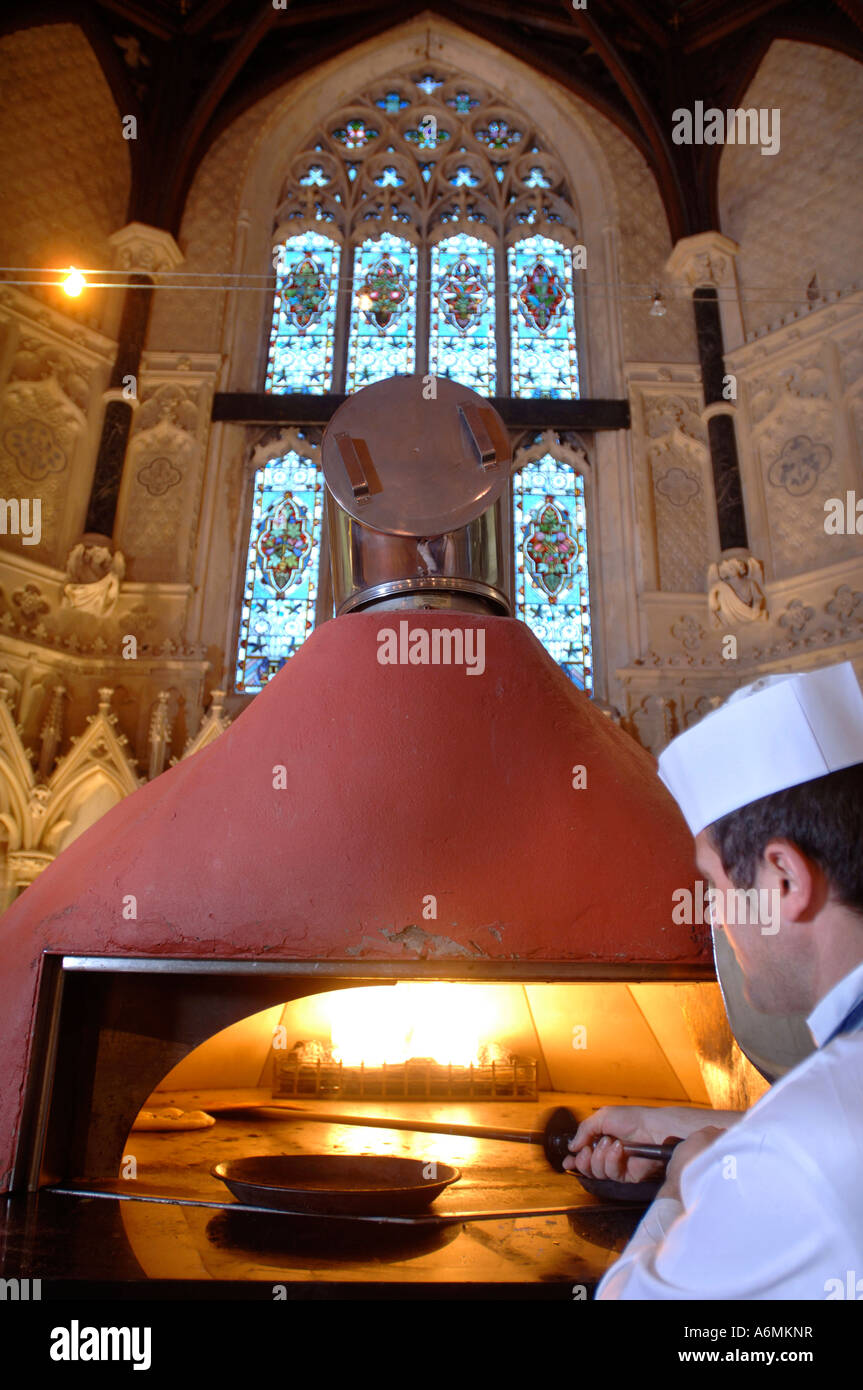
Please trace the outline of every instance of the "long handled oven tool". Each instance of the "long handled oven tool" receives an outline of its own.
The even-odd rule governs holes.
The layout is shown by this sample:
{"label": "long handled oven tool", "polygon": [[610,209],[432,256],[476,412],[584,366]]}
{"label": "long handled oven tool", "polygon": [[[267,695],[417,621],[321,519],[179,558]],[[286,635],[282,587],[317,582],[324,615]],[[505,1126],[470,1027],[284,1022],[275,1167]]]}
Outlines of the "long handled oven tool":
{"label": "long handled oven tool", "polygon": [[[328,1123],[494,1140],[540,1145],[550,1166],[558,1172],[564,1172],[563,1161],[570,1156],[569,1144],[579,1127],[579,1120],[568,1107],[558,1107],[546,1113],[543,1129],[524,1130],[442,1123],[436,1121],[406,1120],[385,1116],[351,1115],[325,1112],[280,1104],[254,1108],[276,1110],[288,1116]],[[644,1143],[623,1145],[623,1156],[643,1158],[666,1164],[681,1139],[670,1136],[662,1145]],[[593,1146],[603,1137],[598,1135]]]}

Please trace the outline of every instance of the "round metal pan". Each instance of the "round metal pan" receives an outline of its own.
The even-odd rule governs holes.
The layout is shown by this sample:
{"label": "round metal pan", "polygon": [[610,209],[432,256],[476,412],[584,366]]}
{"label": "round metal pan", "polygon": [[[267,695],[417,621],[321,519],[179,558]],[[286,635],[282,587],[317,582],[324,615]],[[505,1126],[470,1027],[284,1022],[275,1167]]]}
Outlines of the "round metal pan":
{"label": "round metal pan", "polygon": [[334,1215],[366,1214],[397,1215],[423,1211],[450,1185],[462,1177],[459,1169],[437,1162],[434,1178],[425,1178],[422,1173],[429,1165],[421,1159],[372,1155],[263,1155],[218,1163],[212,1170],[240,1202],[273,1210]]}
{"label": "round metal pan", "polygon": [[600,1179],[587,1176],[576,1171],[571,1174],[578,1179],[582,1187],[591,1195],[608,1201],[647,1206],[653,1202],[662,1185],[662,1180],[638,1182],[623,1182],[610,1179]]}

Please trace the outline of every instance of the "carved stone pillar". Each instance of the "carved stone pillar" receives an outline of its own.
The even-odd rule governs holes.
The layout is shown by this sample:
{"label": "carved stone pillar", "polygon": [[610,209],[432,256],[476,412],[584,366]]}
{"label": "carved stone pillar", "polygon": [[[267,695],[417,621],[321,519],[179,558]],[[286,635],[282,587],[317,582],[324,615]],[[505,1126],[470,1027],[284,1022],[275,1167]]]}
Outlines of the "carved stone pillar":
{"label": "carved stone pillar", "polygon": [[669,275],[692,294],[714,483],[720,544],[720,550],[748,550],[748,539],[741,485],[734,417],[735,390],[726,391],[727,375],[724,362],[724,329],[733,337],[728,346],[736,346],[742,335],[733,259],[738,248],[735,243],[716,231],[680,240],[665,266]]}
{"label": "carved stone pillar", "polygon": [[137,382],[149,319],[154,281],[160,271],[175,269],[184,259],[172,236],[166,232],[140,223],[132,223],[108,238],[114,248],[117,269],[127,272],[131,287],[126,291],[118,334],[118,350],[109,384],[103,424],[85,527],[85,531],[110,539],[113,534],[116,510],[136,391],[130,380]]}

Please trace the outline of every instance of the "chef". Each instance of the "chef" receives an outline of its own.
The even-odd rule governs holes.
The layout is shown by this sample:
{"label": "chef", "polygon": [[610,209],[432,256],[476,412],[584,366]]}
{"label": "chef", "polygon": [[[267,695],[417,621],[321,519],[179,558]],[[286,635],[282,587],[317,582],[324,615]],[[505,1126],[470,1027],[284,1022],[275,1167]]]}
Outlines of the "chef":
{"label": "chef", "polygon": [[[849,662],[803,674],[769,676],[735,693],[723,706],[672,742],[659,759],[659,774],[679,804],[694,836],[698,869],[715,886],[715,927],[726,931],[744,977],[746,999],[764,1013],[804,1013],[816,1051],[785,1075],[747,1113],[606,1106],[580,1125],[565,1166],[596,1177],[639,1182],[657,1171],[648,1161],[624,1157],[620,1141],[661,1143],[671,1135],[684,1136],[667,1167],[664,1183],[623,1253],[597,1286],[597,1299],[863,1299],[863,711],[863,694]],[[776,904],[769,923],[723,912],[723,903],[738,889],[758,889],[750,901]]]}

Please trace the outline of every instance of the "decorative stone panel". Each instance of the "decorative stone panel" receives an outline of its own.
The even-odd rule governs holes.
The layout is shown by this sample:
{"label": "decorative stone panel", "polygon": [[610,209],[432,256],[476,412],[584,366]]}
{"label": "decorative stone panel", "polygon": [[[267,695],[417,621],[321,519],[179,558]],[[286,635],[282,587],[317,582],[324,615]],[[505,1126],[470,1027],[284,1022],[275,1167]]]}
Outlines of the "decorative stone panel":
{"label": "decorative stone panel", "polygon": [[815,273],[822,294],[846,289],[863,275],[860,232],[863,216],[863,65],[827,48],[777,39],[768,51],[739,106],[781,110],[780,148],[777,154],[763,157],[758,146],[729,145],[722,151],[719,181],[719,202],[722,232],[741,244],[737,264],[745,328],[751,334],[774,323],[794,309],[806,312],[808,286]]}
{"label": "decorative stone panel", "polygon": [[118,545],[128,560],[130,577],[136,580],[177,583],[189,580],[192,570],[211,407],[220,358],[216,357],[194,358],[160,354],[157,361],[152,354],[145,359],[139,406],[135,412],[118,512]]}

